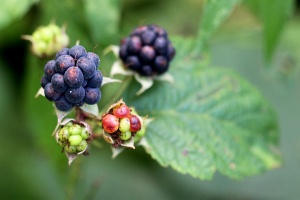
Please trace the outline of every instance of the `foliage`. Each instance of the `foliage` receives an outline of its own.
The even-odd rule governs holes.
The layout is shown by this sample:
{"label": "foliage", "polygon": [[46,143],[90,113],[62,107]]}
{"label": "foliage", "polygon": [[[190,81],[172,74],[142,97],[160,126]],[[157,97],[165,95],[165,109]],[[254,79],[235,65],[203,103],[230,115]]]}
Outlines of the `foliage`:
{"label": "foliage", "polygon": [[[292,0],[286,1],[271,1],[229,0],[207,0],[202,4],[203,10],[198,26],[198,31],[190,38],[169,31],[173,43],[176,49],[175,59],[171,62],[170,73],[174,79],[174,83],[155,81],[153,86],[142,94],[137,96],[140,85],[134,78],[117,75],[123,83],[109,84],[104,86],[102,90],[102,98],[98,105],[101,114],[110,106],[121,98],[130,106],[134,106],[141,115],[148,116],[155,120],[150,123],[145,136],[144,151],[137,150],[137,158],[142,160],[146,152],[163,167],[171,166],[175,171],[203,180],[212,180],[216,171],[234,180],[256,175],[281,166],[281,159],[279,147],[279,126],[276,112],[263,94],[249,81],[237,72],[224,66],[215,66],[211,57],[211,39],[239,6],[246,6],[256,14],[263,24],[263,40],[265,59],[271,62],[287,20],[292,12]],[[62,185],[67,185],[66,190],[67,195],[71,200],[75,194],[86,193],[93,197],[93,190],[89,191],[89,185],[92,181],[77,183],[79,170],[88,177],[97,172],[97,164],[101,163],[101,156],[107,157],[108,152],[104,150],[110,147],[101,140],[96,140],[90,151],[91,157],[81,157],[68,168],[66,158],[60,153],[60,149],[51,135],[56,125],[57,121],[52,104],[44,98],[33,99],[40,86],[39,84],[43,68],[47,60],[34,57],[29,50],[29,44],[18,38],[26,47],[24,54],[24,67],[25,73],[19,83],[25,86],[21,89],[17,88],[19,92],[18,98],[23,100],[16,110],[6,117],[12,120],[14,115],[21,110],[25,120],[21,122],[28,131],[27,135],[39,153],[37,153],[47,164],[41,164],[41,176],[47,170],[48,175],[39,179],[47,184],[36,194],[27,194],[37,197],[45,192],[43,188],[50,187],[49,195],[53,191],[58,191]],[[116,58],[111,54],[103,54],[103,49],[112,44],[117,45],[128,27],[133,28],[139,24],[128,24],[122,30],[120,23],[127,24],[122,17],[123,5],[131,2],[103,0],[74,1],[70,0],[62,1],[24,1],[18,2],[19,8],[10,13],[12,7],[11,1],[5,1],[1,8],[6,13],[5,17],[0,17],[0,29],[4,30],[4,35],[8,35],[9,31],[4,29],[13,29],[23,20],[34,19],[32,25],[18,32],[20,35],[29,34],[39,26],[47,24],[54,20],[59,26],[66,24],[66,32],[70,38],[70,46],[78,41],[85,46],[88,51],[93,51],[99,55],[101,60],[100,68],[105,76],[109,76],[111,67]],[[103,159],[112,163],[123,161],[124,165],[130,165],[121,157],[126,155],[127,151],[118,156],[115,160]],[[10,68],[1,56],[0,63],[6,68]],[[4,39],[0,37],[0,44],[8,45]],[[60,180],[58,184],[51,183],[55,177]],[[8,96],[0,106],[10,101]],[[25,183],[29,175],[22,174]],[[57,192],[55,197],[59,198],[64,195]],[[78,189],[77,184],[84,185],[84,188]],[[106,154],[100,153],[103,149]],[[32,156],[25,155],[33,160]],[[5,86],[3,91],[8,91]],[[135,154],[131,149],[130,154]],[[149,159],[145,162],[153,162]]]}

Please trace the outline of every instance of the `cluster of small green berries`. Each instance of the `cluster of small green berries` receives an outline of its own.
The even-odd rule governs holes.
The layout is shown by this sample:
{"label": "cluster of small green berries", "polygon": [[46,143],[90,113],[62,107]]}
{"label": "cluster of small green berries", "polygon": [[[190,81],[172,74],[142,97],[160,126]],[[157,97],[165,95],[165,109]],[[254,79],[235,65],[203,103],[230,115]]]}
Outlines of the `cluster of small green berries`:
{"label": "cluster of small green berries", "polygon": [[65,32],[65,28],[64,27],[60,28],[60,27],[53,23],[48,24],[50,25],[45,26],[41,26],[36,29],[33,33],[32,35],[26,35],[22,37],[25,39],[31,41],[32,44],[31,49],[33,53],[37,56],[42,58],[46,58],[54,55],[56,52],[65,47],[68,46],[69,42],[69,38]]}
{"label": "cluster of small green berries", "polygon": [[63,150],[68,153],[71,153],[75,154],[80,152],[85,151],[88,145],[88,140],[90,139],[90,135],[88,131],[85,126],[76,123],[70,122],[69,122],[61,128],[58,133],[58,136],[57,141],[60,146],[63,147]]}
{"label": "cluster of small green berries", "polygon": [[135,109],[130,109],[124,102],[120,102],[115,104],[114,105],[107,113],[102,116],[102,127],[104,131],[110,135],[114,142],[112,145],[116,148],[124,142],[136,137],[139,139],[143,136],[145,132],[145,128],[143,125],[143,119],[133,110]]}

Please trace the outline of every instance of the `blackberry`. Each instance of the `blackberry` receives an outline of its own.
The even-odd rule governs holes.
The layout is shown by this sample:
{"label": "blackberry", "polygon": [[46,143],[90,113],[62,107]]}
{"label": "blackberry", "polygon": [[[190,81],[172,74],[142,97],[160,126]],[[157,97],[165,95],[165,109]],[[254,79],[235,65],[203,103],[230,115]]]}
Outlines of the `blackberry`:
{"label": "blackberry", "polygon": [[51,83],[48,83],[45,87],[44,89],[45,95],[46,98],[51,101],[55,101],[59,99],[62,93],[55,91],[54,88],[53,88]]}
{"label": "blackberry", "polygon": [[86,87],[88,81],[86,80],[88,79],[84,79],[83,84],[82,82],[82,87]]}
{"label": "blackberry", "polygon": [[132,36],[134,37],[130,38],[129,42],[128,40],[127,51],[131,54],[137,54],[140,50],[142,46],[142,42],[140,37],[138,36]]}
{"label": "blackberry", "polygon": [[161,73],[165,73],[163,72],[167,71],[169,64],[167,58],[164,56],[157,56],[154,61],[153,65],[153,69],[157,71],[157,72],[161,74]]}
{"label": "blackberry", "polygon": [[74,66],[75,67],[72,67],[68,68],[64,74],[64,79],[67,85],[72,88],[77,88],[81,86],[84,80],[84,77],[82,72],[79,68]]}
{"label": "blackberry", "polygon": [[73,106],[73,104],[67,100],[64,96],[61,96],[57,101],[56,99],[55,104],[56,108],[62,111],[67,111],[71,110],[71,109]]}
{"label": "blackberry", "polygon": [[64,76],[62,74],[56,73],[52,76],[51,81],[51,83],[54,90],[58,92],[62,92],[61,93],[66,91],[67,87],[67,86],[64,80]]}
{"label": "blackberry", "polygon": [[49,80],[51,80],[52,77],[55,73],[55,68],[56,62],[55,60],[52,60],[48,61],[44,67],[44,71],[45,77]]}
{"label": "blackberry", "polygon": [[56,62],[55,71],[62,74],[70,67],[75,66],[75,61],[72,56],[66,55],[63,55],[59,56],[56,60]]}
{"label": "blackberry", "polygon": [[101,92],[99,88],[92,88],[86,87],[85,90],[85,96],[83,100],[85,103],[90,104],[94,104],[98,102],[101,98]]}
{"label": "blackberry", "polygon": [[139,73],[144,76],[151,76],[153,73],[153,68],[152,70],[151,66],[147,65],[145,65],[141,67]]}
{"label": "blackberry", "polygon": [[82,57],[77,60],[77,65],[81,70],[83,74],[84,78],[84,79],[88,79],[92,77],[94,74],[96,70],[96,66],[92,60],[87,57]]}
{"label": "blackberry", "polygon": [[83,99],[85,96],[85,89],[82,87],[78,87],[80,88],[68,88],[65,93],[65,98],[70,102],[75,104],[79,104]]}
{"label": "blackberry", "polygon": [[175,50],[170,40],[169,40],[167,32],[162,28],[156,25],[144,25],[146,26],[141,26],[134,29],[129,36],[121,40],[120,44],[119,57],[123,62],[126,68],[135,71],[141,75],[149,77],[149,76],[158,75],[165,73],[169,69],[169,64],[173,58],[175,54]]}
{"label": "blackberry", "polygon": [[156,55],[155,52],[154,48],[150,46],[145,46],[141,49],[140,53],[140,57],[139,55],[141,62],[146,63],[151,63],[154,59]]}
{"label": "blackberry", "polygon": [[125,66],[132,70],[136,71],[140,68],[141,64],[140,66],[140,61],[138,57],[139,56],[131,56],[127,57],[127,58],[125,62]]}
{"label": "blackberry", "polygon": [[69,53],[69,48],[62,48],[61,50],[56,53],[56,55],[55,59],[57,59],[59,56],[64,55],[68,55]]}
{"label": "blackberry", "polygon": [[87,52],[85,48],[82,46],[80,45],[76,45],[72,47],[72,49],[71,47],[69,51],[69,55],[73,57],[74,59],[78,59],[84,56],[86,56]]}
{"label": "blackberry", "polygon": [[145,31],[144,30],[141,34],[141,37],[143,45],[151,45],[153,44],[155,39],[156,39],[156,35],[155,31],[149,30]]}
{"label": "blackberry", "polygon": [[70,48],[63,48],[55,54],[55,60],[48,61],[44,67],[44,73],[40,81],[42,88],[44,88],[45,97],[50,101],[54,102],[57,109],[63,111],[67,111],[74,107],[81,107],[84,103],[91,104],[97,104],[101,98],[100,86],[102,85],[103,77],[101,71],[97,70],[100,63],[100,59],[98,55],[92,52],[87,52],[83,46],[79,45],[76,45]]}
{"label": "blackberry", "polygon": [[87,87],[96,88],[101,86],[102,84],[103,79],[103,75],[102,75],[101,71],[97,70],[93,76],[92,78],[88,79],[87,83],[86,84]]}
{"label": "blackberry", "polygon": [[41,83],[42,88],[46,88],[45,87],[49,82],[50,84],[50,80],[46,78],[46,77],[44,74],[40,81]]}
{"label": "blackberry", "polygon": [[168,40],[164,37],[160,37],[162,36],[158,37],[157,36],[157,40],[156,38],[153,48],[154,46],[154,48],[159,54],[164,55],[165,53],[165,56],[168,51]]}
{"label": "blackberry", "polygon": [[100,59],[98,55],[92,52],[88,52],[86,56],[87,58],[91,59],[94,63],[97,69],[97,67],[98,67],[100,63]]}

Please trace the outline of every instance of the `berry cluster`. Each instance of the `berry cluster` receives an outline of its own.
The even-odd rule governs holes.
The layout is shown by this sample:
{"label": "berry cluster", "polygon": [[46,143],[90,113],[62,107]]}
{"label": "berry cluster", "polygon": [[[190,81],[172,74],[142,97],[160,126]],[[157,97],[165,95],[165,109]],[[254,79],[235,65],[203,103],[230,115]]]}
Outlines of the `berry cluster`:
{"label": "berry cluster", "polygon": [[169,63],[175,55],[175,50],[171,42],[169,41],[167,33],[164,29],[156,25],[148,25],[146,26],[140,26],[133,30],[129,37],[122,39],[120,48],[119,55],[123,62],[126,67],[132,70],[137,72],[143,76],[149,76],[158,75],[162,74],[167,71],[169,67]]}
{"label": "berry cluster", "polygon": [[57,141],[59,145],[63,147],[63,150],[67,152],[68,153],[73,153],[75,154],[83,151],[87,148],[90,135],[86,127],[80,125],[72,122],[69,122],[60,129],[58,133]]}
{"label": "berry cluster", "polygon": [[33,33],[32,35],[23,35],[22,38],[26,40],[28,40],[32,43],[31,48],[32,52],[37,56],[42,58],[46,58],[55,55],[56,52],[62,48],[66,47],[69,43],[69,38],[67,34],[65,32],[65,27],[60,28],[60,27],[53,23],[48,24],[50,25],[45,26],[41,26],[36,29]]}
{"label": "berry cluster", "polygon": [[142,135],[144,134],[145,130],[143,126],[143,121],[141,117],[137,115],[138,114],[134,112],[123,102],[115,104],[108,112],[102,116],[102,127],[104,131],[110,135],[114,142],[113,143],[113,147],[117,148],[120,145],[124,142],[129,140],[137,135],[141,136]]}
{"label": "berry cluster", "polygon": [[89,104],[96,104],[101,98],[101,93],[100,88],[103,78],[101,71],[97,70],[100,62],[98,55],[92,52],[87,52],[83,46],[79,45],[76,45],[70,48],[64,48],[57,52],[56,55],[55,60],[48,61],[44,67],[44,74],[41,80],[41,84],[44,89],[45,97],[50,101],[54,101],[57,108],[62,111],[69,111],[73,106],[78,107],[82,106],[84,103]]}

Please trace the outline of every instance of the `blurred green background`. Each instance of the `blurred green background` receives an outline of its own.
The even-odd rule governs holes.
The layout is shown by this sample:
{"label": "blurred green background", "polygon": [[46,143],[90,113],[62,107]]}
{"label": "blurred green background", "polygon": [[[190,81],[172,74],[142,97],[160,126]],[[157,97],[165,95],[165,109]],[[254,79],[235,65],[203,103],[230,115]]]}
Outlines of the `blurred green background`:
{"label": "blurred green background", "polygon": [[[263,42],[264,38],[262,21],[255,6],[255,1],[248,0],[236,7],[230,16],[215,33],[209,42],[210,58],[213,65],[233,68],[258,88],[271,103],[278,113],[280,132],[280,147],[284,163],[280,168],[236,182],[217,173],[212,181],[202,181],[179,173],[169,168],[163,168],[139,147],[134,151],[127,151],[115,159],[111,160],[111,150],[105,144],[100,148],[92,145],[89,157],[79,157],[70,168],[67,164],[65,155],[60,153],[58,147],[51,136],[56,120],[52,106],[44,98],[35,99],[34,95],[40,86],[39,81],[45,61],[35,58],[29,50],[29,42],[21,39],[21,35],[30,34],[40,25],[47,25],[53,19],[59,26],[67,22],[67,32],[73,45],[78,40],[90,49],[96,47],[95,52],[101,56],[104,48],[110,44],[119,44],[119,40],[136,26],[151,23],[155,23],[165,28],[171,36],[196,37],[202,12],[203,2],[198,0],[139,0],[110,1],[90,1],[68,0],[38,1],[28,0],[20,2],[15,0],[6,0],[1,3],[8,5],[0,8],[0,121],[1,125],[0,144],[0,189],[1,199],[173,199],[195,199],[288,200],[300,200],[300,136],[299,132],[300,94],[300,42],[299,38],[300,32],[299,3],[295,2],[290,16],[283,27],[271,61],[266,63]],[[108,74],[113,57],[108,56],[108,60],[102,60],[101,67],[105,74]],[[92,21],[98,11],[103,17],[102,24],[93,23],[87,24],[86,19]],[[103,35],[96,35],[96,29],[103,29]],[[32,84],[36,80],[36,85]]]}

